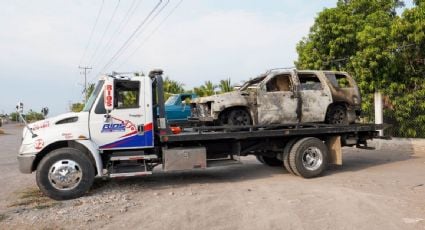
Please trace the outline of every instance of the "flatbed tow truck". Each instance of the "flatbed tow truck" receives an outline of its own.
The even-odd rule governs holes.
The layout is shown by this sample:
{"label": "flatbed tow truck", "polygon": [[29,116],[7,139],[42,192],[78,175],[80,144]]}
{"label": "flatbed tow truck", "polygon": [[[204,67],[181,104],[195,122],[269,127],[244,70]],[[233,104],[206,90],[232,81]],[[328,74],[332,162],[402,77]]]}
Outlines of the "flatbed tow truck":
{"label": "flatbed tow truck", "polygon": [[372,149],[367,146],[367,140],[378,137],[378,130],[385,129],[384,125],[368,124],[336,125],[309,123],[301,123],[278,125],[234,126],[195,126],[183,129],[168,126],[165,116],[163,89],[162,70],[153,70],[146,76],[129,77],[116,74],[102,76],[93,93],[82,112],[64,114],[28,125],[23,131],[23,137],[18,156],[19,166],[22,173],[31,173],[35,171],[37,184],[42,192],[51,198],[59,200],[76,198],[84,195],[91,187],[95,177],[117,178],[148,175],[153,173],[156,166],[162,165],[162,171],[174,171],[198,169],[205,169],[211,167],[239,164],[242,156],[255,155],[260,162],[270,166],[280,166],[293,174],[306,178],[316,177],[323,173],[329,164],[342,165],[342,146]]}

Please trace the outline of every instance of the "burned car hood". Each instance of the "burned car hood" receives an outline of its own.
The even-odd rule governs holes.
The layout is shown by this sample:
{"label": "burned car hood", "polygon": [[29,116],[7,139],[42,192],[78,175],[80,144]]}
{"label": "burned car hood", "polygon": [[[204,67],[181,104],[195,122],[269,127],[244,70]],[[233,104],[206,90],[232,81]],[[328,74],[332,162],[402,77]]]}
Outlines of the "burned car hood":
{"label": "burned car hood", "polygon": [[244,100],[245,102],[247,96],[249,96],[249,93],[244,91],[233,91],[235,92],[230,92],[221,94],[203,97],[193,99],[192,102],[193,103],[199,103],[216,102],[220,103],[238,100]]}

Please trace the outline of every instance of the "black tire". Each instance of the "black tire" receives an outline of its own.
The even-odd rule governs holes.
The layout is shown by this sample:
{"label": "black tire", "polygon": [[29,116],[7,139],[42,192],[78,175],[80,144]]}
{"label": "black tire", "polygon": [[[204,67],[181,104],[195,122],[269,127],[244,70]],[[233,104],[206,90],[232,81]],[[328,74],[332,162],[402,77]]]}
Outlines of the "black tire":
{"label": "black tire", "polygon": [[283,162],[275,157],[261,156],[257,156],[257,160],[258,160],[262,163],[268,166],[273,167],[279,167],[277,166],[281,167],[283,164]]}
{"label": "black tire", "polygon": [[295,143],[298,139],[294,138],[290,140],[286,143],[286,144],[283,151],[283,160],[284,168],[290,173],[294,175],[296,175],[295,173],[292,169],[289,162],[289,154],[291,149]]}
{"label": "black tire", "polygon": [[309,137],[298,140],[293,146],[290,151],[289,156],[289,163],[291,168],[295,174],[305,178],[310,178],[318,176],[326,170],[328,162],[328,149],[324,143],[320,139],[312,137]]}
{"label": "black tire", "polygon": [[[61,148],[51,152],[42,159],[37,168],[36,177],[36,181],[38,186],[43,193],[49,197],[56,200],[66,200],[81,197],[89,190],[93,183],[95,175],[95,169],[88,156],[79,150],[72,148]],[[70,187],[57,188],[65,185],[61,185],[55,182],[55,180],[62,180],[58,178],[51,179],[55,176],[52,172],[60,169],[55,166],[61,166],[63,165],[67,165],[66,172],[71,171],[67,169],[75,169],[77,172],[75,178],[72,180],[77,181]]]}
{"label": "black tire", "polygon": [[246,110],[242,109],[233,109],[228,113],[227,120],[227,124],[233,126],[247,126],[252,124],[251,118],[249,113]]}
{"label": "black tire", "polygon": [[260,163],[265,164],[265,163],[262,156],[258,155],[256,155],[256,158]]}
{"label": "black tire", "polygon": [[326,115],[326,120],[325,122],[329,124],[342,125],[348,125],[349,123],[347,114],[347,110],[345,106],[339,105],[335,105],[330,107],[329,108]]}

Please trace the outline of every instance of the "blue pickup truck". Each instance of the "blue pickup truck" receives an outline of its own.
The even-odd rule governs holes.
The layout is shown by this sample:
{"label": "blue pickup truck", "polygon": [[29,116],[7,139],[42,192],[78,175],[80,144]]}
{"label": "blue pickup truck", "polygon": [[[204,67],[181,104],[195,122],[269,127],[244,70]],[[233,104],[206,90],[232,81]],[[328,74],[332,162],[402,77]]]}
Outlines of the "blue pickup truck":
{"label": "blue pickup truck", "polygon": [[197,94],[184,93],[182,94],[175,94],[170,96],[165,103],[165,107],[166,117],[169,124],[173,125],[178,124],[182,124],[187,123],[188,119],[188,118],[191,114],[191,110],[189,102],[193,99],[197,97]]}

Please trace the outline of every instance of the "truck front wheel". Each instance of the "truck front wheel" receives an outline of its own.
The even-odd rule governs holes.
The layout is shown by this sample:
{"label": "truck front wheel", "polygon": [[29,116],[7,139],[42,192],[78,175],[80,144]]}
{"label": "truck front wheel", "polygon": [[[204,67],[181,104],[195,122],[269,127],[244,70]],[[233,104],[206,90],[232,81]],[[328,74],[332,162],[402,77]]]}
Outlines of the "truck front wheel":
{"label": "truck front wheel", "polygon": [[229,112],[227,123],[228,125],[239,126],[247,126],[252,124],[251,118],[249,114],[246,110],[242,109],[234,109]]}
{"label": "truck front wheel", "polygon": [[43,193],[53,199],[58,200],[62,200],[71,199],[83,196],[90,188],[93,183],[95,175],[95,170],[88,156],[79,150],[72,148],[61,148],[51,152],[42,159],[37,168],[36,177],[36,181],[38,186]]}

